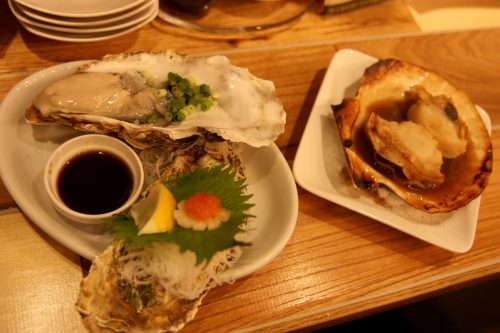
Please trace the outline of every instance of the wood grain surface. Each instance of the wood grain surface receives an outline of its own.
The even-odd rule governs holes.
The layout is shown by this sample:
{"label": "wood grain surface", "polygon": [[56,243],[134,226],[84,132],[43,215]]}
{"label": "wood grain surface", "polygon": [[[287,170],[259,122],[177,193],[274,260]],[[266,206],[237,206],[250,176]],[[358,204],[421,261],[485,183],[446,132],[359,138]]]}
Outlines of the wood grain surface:
{"label": "wood grain surface", "polygon": [[[399,1],[385,1],[380,5],[365,8],[349,16],[343,27],[322,21],[347,19],[336,17],[323,18],[310,15],[289,30],[267,38],[237,41],[198,39],[194,41],[171,35],[165,24],[157,21],[129,37],[130,41],[120,38],[104,43],[88,43],[83,49],[74,44],[54,42],[26,34],[19,27],[9,30],[10,37],[0,39],[0,51],[3,57],[0,63],[0,99],[18,81],[38,69],[58,62],[97,57],[105,53],[138,49],[157,50],[168,46],[195,53],[224,52],[234,64],[248,68],[257,76],[274,81],[278,94],[287,112],[286,132],[276,140],[286,158],[292,163],[313,104],[331,58],[339,49],[352,48],[380,58],[395,57],[423,66],[440,74],[468,93],[473,101],[488,111],[493,123],[494,172],[482,197],[474,245],[471,250],[463,254],[452,253],[424,242],[323,199],[299,188],[299,212],[296,228],[287,246],[271,263],[247,277],[211,290],[205,299],[194,321],[185,326],[184,332],[283,332],[295,330],[309,331],[394,307],[500,275],[500,209],[500,176],[496,169],[499,164],[500,148],[500,57],[500,29],[470,31],[401,37],[375,36],[396,31],[406,32],[415,30]],[[0,256],[0,332],[84,332],[74,306],[79,284],[83,274],[79,257],[54,241],[20,212],[15,209],[0,213]],[[0,186],[0,209],[14,205],[7,192]],[[356,35],[367,37],[361,40],[346,40]]]}

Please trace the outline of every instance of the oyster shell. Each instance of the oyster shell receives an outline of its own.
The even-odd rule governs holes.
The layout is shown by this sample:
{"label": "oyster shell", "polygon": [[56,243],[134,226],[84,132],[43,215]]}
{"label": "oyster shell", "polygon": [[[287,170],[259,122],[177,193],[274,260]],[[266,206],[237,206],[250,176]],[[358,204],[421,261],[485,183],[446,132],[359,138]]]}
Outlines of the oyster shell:
{"label": "oyster shell", "polygon": [[[123,300],[119,287],[120,278],[116,270],[116,257],[122,245],[114,241],[102,254],[95,258],[87,276],[82,280],[76,306],[85,327],[90,332],[130,332],[137,329],[136,318],[140,316],[145,326],[156,326],[146,328],[160,332],[177,331],[183,327],[186,323],[193,319],[202,300],[205,295],[193,300],[186,300],[171,296],[170,304],[161,304],[138,315],[136,309]],[[158,322],[153,321],[155,317],[159,318]]]}
{"label": "oyster shell", "polygon": [[[135,247],[123,241],[114,240],[103,252],[94,259],[87,276],[81,281],[76,307],[88,332],[96,333],[113,332],[178,332],[189,322],[195,319],[198,308],[209,291],[220,284],[230,282],[220,274],[233,266],[239,259],[242,254],[242,249],[238,244],[217,252],[208,262],[196,264],[196,254],[188,249],[181,251],[177,244],[168,242],[150,242],[140,247]],[[148,160],[154,164],[167,155],[171,155],[165,165],[157,165],[156,175],[152,177],[154,182],[201,168],[210,167],[222,163],[238,169],[237,178],[245,177],[241,163],[230,142],[220,142],[207,144],[201,137],[187,149],[182,149],[171,154],[165,151],[164,147],[156,147],[144,150],[140,154],[143,163]],[[241,242],[245,236],[243,232],[236,236]],[[155,275],[156,271],[154,267],[166,274]]]}
{"label": "oyster shell", "polygon": [[123,292],[120,288],[121,279],[117,270],[118,262],[117,258],[121,249],[123,248],[123,243],[113,242],[104,252],[94,259],[88,275],[82,280],[76,306],[85,327],[90,332],[136,332],[140,331],[163,332],[176,332],[183,328],[189,321],[193,320],[206,292],[193,299],[182,298],[159,289],[158,293],[165,293],[153,304],[138,311],[123,298]]}
{"label": "oyster shell", "polygon": [[[283,132],[286,116],[281,103],[276,97],[274,84],[270,81],[260,79],[251,74],[247,69],[231,65],[225,56],[200,57],[181,55],[169,50],[158,53],[140,53],[109,55],[98,61],[94,61],[78,68],[75,74],[55,82],[40,93],[25,113],[27,122],[35,124],[54,122],[66,124],[80,130],[106,134],[115,134],[123,138],[136,148],[142,148],[171,143],[176,140],[212,133],[228,141],[245,143],[255,147],[269,145]],[[175,73],[200,85],[207,85],[214,94],[218,95],[215,102],[208,111],[192,113],[182,121],[163,120],[155,123],[144,121],[154,113],[163,114],[165,107],[165,87],[169,72]]]}
{"label": "oyster shell", "polygon": [[492,169],[492,149],[490,137],[481,117],[467,95],[439,76],[422,68],[394,59],[383,59],[366,69],[355,97],[344,99],[341,104],[332,106],[355,188],[375,190],[384,185],[413,207],[430,213],[449,212],[466,205],[481,194],[486,185]]}

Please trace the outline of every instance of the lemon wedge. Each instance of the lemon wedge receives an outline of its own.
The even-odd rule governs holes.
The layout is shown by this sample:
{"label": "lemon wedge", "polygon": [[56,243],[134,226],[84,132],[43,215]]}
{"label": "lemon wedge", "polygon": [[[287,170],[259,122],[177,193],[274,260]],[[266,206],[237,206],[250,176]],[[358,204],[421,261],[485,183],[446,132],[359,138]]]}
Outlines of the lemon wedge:
{"label": "lemon wedge", "polygon": [[171,230],[175,224],[173,215],[176,205],[176,200],[166,186],[159,182],[152,186],[146,197],[131,207],[130,213],[139,229],[138,235],[144,234],[165,232]]}

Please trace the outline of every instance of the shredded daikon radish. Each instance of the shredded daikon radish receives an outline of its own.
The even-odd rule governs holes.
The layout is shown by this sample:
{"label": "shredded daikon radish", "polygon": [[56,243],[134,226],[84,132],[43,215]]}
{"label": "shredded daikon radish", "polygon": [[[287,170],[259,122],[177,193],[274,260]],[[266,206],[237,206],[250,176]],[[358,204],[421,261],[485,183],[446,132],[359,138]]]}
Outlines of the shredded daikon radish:
{"label": "shredded daikon radish", "polygon": [[119,273],[122,279],[132,285],[136,285],[156,283],[160,285],[171,294],[184,299],[194,299],[210,289],[224,282],[229,282],[221,279],[218,274],[232,265],[240,254],[240,249],[232,249],[217,253],[208,264],[204,263],[196,266],[196,257],[194,253],[190,251],[180,252],[178,245],[173,243],[153,242],[140,249],[134,249],[118,258],[120,265]]}
{"label": "shredded daikon radish", "polygon": [[169,150],[163,149],[160,147],[155,147],[141,150],[138,154],[144,169],[144,187],[146,188],[160,178],[162,170],[171,163],[175,156],[174,152]]}

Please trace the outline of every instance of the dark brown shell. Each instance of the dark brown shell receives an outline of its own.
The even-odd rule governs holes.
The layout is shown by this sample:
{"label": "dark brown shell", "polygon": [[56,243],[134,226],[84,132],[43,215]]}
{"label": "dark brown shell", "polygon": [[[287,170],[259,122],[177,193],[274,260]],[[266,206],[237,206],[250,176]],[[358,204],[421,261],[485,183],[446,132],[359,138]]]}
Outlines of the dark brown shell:
{"label": "dark brown shell", "polygon": [[[492,170],[492,148],[489,134],[477,109],[465,93],[456,88],[443,78],[420,67],[392,59],[385,59],[377,62],[365,70],[356,96],[344,99],[342,103],[333,108],[344,149],[351,172],[354,186],[358,188],[376,190],[382,185],[387,187],[413,207],[430,213],[449,212],[464,206],[480,195],[486,186]],[[453,159],[445,160],[442,170],[446,178],[444,184],[431,189],[418,189],[410,186],[401,179],[383,173],[382,168],[377,168],[373,150],[363,131],[370,113],[385,108],[404,108],[405,103],[404,94],[411,86],[420,85],[433,95],[443,95],[450,98],[457,111],[458,120],[467,126],[468,145],[465,154]]]}

